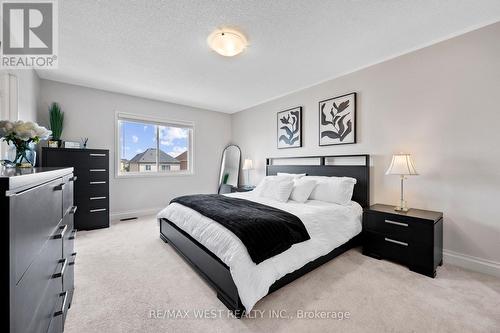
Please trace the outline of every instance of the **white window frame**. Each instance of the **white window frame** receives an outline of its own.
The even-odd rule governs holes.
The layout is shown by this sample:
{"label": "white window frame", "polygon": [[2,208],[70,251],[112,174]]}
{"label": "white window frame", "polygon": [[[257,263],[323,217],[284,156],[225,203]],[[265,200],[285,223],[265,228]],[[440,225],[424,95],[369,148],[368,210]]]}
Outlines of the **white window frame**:
{"label": "white window frame", "polygon": [[[194,159],[194,138],[195,126],[194,122],[165,119],[115,111],[115,178],[157,177],[164,177],[187,176],[194,175],[195,166]],[[188,170],[182,171],[176,171],[160,172],[160,165],[157,160],[157,172],[120,172],[121,154],[120,134],[119,121],[125,121],[140,122],[159,126],[174,127],[180,127],[189,128],[188,147]],[[157,131],[157,135],[156,146],[158,152],[160,148],[159,131]]]}

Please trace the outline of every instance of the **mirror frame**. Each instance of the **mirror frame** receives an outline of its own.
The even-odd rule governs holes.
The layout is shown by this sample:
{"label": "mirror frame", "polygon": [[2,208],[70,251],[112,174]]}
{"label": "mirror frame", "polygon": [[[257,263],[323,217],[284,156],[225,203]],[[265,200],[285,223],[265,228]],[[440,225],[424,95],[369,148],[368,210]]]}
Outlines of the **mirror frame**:
{"label": "mirror frame", "polygon": [[[238,149],[239,153],[238,169],[237,182],[236,187],[240,186],[239,185],[239,181],[241,166],[241,150],[239,146],[234,144],[229,144],[223,149],[220,161],[219,177],[218,184],[218,189],[217,193],[221,195],[221,190],[224,184],[222,184],[222,175],[223,167],[224,154],[229,147],[235,147]],[[225,193],[229,193],[227,192],[222,192]]]}

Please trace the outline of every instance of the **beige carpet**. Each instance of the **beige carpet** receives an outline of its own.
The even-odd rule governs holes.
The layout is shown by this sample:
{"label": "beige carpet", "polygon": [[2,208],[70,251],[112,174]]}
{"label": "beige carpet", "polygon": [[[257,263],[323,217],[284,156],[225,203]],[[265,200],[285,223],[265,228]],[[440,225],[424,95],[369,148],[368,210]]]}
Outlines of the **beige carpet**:
{"label": "beige carpet", "polygon": [[[256,306],[255,318],[235,319],[227,317],[226,309],[209,286],[185,263],[169,245],[159,239],[159,229],[154,217],[124,222],[116,222],[108,229],[77,233],[76,247],[78,252],[75,276],[76,291],[66,324],[66,332],[261,332],[485,332],[500,332],[500,279],[460,269],[446,264],[438,269],[438,278],[432,279],[412,272],[403,266],[363,256],[358,249],[351,250],[262,300]],[[296,319],[297,312],[310,310],[337,312],[350,312],[350,319]],[[215,319],[197,319],[194,315],[200,316],[199,310],[210,310],[209,316],[216,315]],[[168,318],[169,315],[185,314],[181,310],[188,311],[188,318]],[[283,319],[270,318],[269,310],[275,310]],[[150,312],[157,311],[155,319]],[[217,316],[220,309],[223,318]]]}

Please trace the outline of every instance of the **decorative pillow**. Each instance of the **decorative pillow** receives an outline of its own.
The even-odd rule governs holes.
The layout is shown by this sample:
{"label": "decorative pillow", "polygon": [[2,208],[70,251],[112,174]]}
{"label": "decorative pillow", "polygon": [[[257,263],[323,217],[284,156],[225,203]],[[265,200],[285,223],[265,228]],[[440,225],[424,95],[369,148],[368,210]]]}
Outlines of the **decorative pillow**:
{"label": "decorative pillow", "polygon": [[307,179],[310,177],[303,177],[298,179],[294,179],[294,184],[292,192],[289,199],[302,203],[306,202],[317,184],[317,181],[312,179]]}
{"label": "decorative pillow", "polygon": [[256,188],[257,192],[256,193],[258,196],[270,198],[282,202],[286,202],[289,198],[293,188],[293,180],[288,177],[272,176],[267,177],[259,184],[260,188]]}
{"label": "decorative pillow", "polygon": [[345,177],[320,177],[313,176],[305,178],[313,179],[317,181],[317,184],[310,196],[309,199],[335,203],[342,205],[346,205],[349,204],[352,198],[354,186],[357,181],[355,178]]}
{"label": "decorative pillow", "polygon": [[306,174],[305,173],[301,174],[284,173],[277,172],[277,176],[281,176],[292,177],[294,179],[300,178],[306,176]]}
{"label": "decorative pillow", "polygon": [[255,189],[251,192],[253,193],[259,196],[260,196],[260,194],[267,186],[268,181],[273,180],[286,180],[286,179],[290,180],[293,178],[286,176],[265,176],[257,185]]}

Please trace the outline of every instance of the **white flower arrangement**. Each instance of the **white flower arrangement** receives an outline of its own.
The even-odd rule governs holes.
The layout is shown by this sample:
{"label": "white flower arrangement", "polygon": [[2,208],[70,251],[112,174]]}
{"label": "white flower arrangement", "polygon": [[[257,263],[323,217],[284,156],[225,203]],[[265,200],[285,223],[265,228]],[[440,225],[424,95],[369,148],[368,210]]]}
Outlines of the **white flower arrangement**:
{"label": "white flower arrangement", "polygon": [[14,143],[17,147],[16,141],[23,141],[26,143],[34,142],[36,143],[42,140],[48,139],[52,133],[51,131],[33,122],[29,121],[25,122],[20,120],[15,122],[7,121],[0,121],[0,139],[2,139],[8,143]]}
{"label": "white flower arrangement", "polygon": [[[41,140],[48,139],[52,133],[51,131],[33,122],[15,121],[16,122],[6,121],[0,121],[0,139],[15,146],[16,150],[16,156],[14,161],[3,160],[3,164],[7,166],[11,166],[30,167],[35,165],[35,153],[31,151],[33,144],[31,143],[37,143]],[[33,154],[27,154],[30,150]]]}

